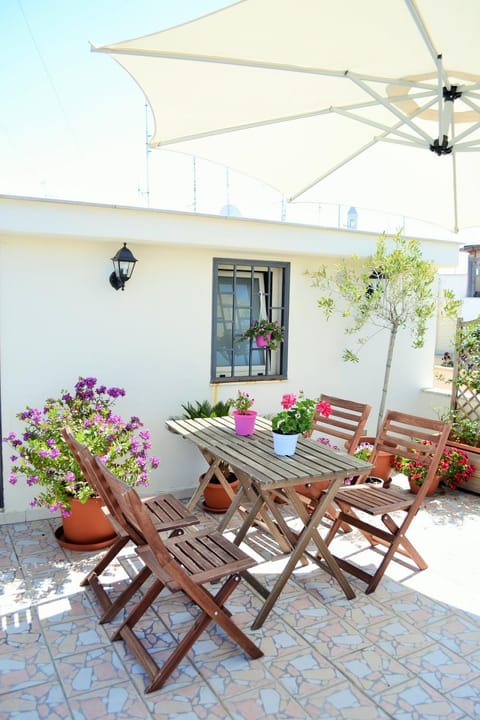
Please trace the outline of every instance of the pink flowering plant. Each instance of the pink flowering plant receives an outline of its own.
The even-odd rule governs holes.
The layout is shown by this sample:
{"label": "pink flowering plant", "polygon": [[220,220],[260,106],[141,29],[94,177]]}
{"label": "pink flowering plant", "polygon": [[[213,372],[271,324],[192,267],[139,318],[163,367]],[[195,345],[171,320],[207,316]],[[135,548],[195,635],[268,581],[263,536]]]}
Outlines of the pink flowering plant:
{"label": "pink flowering plant", "polygon": [[249,393],[239,390],[236,398],[233,398],[228,401],[239,413],[243,414],[247,414],[251,408],[255,401],[253,397]]}
{"label": "pink flowering plant", "polygon": [[132,417],[127,422],[112,409],[117,399],[126,395],[124,389],[97,384],[97,379],[92,377],[80,377],[72,393],[62,389],[60,398],[47,400],[41,410],[28,407],[16,415],[25,425],[20,436],[12,432],[2,439],[14,450],[10,460],[12,464],[9,481],[13,485],[17,484],[20,475],[25,477],[27,485],[37,487],[40,492],[29,505],[48,507],[51,512],[60,511],[63,517],[71,513],[71,500],[74,498],[84,502],[95,494],[83,475],[61,434],[62,427],[68,426],[80,442],[87,446],[92,453],[98,456],[115,475],[131,486],[149,485],[149,471],[159,466],[158,457],[148,455],[151,447],[150,434],[138,417]]}
{"label": "pink flowering plant", "polygon": [[281,401],[282,411],[273,416],[271,421],[273,431],[282,434],[302,434],[306,432],[311,428],[314,415],[317,412],[328,418],[331,413],[331,406],[328,402],[307,398],[301,390],[298,395],[292,394],[284,394]]}

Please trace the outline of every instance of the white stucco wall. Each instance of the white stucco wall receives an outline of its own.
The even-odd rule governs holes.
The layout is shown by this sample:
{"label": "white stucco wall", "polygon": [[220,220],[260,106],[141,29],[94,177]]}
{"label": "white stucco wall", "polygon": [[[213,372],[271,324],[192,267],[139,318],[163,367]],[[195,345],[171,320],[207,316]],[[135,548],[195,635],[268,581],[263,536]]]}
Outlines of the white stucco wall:
{"label": "white stucco wall", "polygon": [[[374,409],[369,430],[374,432],[388,337],[382,332],[365,349],[359,365],[344,364],[340,356],[346,342],[342,323],[336,318],[326,322],[316,306],[316,294],[304,273],[342,254],[369,254],[374,251],[376,237],[370,234],[235,219],[13,198],[0,198],[0,362],[3,435],[21,428],[15,417],[26,405],[40,408],[45,397],[57,395],[62,388],[72,388],[79,375],[97,377],[103,384],[124,386],[128,395],[117,404],[121,415],[137,414],[152,432],[154,453],[160,456],[161,466],[152,477],[150,492],[173,491],[187,495],[206,466],[196,448],[165,430],[165,419],[182,413],[181,404],[188,401],[224,399],[236,393],[237,388],[246,389],[256,397],[255,409],[265,414],[277,411],[282,393],[302,389],[310,396],[325,392],[373,404]],[[279,259],[291,262],[289,356],[287,381],[210,385],[212,259],[216,257]],[[434,414],[435,400],[429,406],[420,390],[431,383],[435,333],[432,325],[424,349],[415,352],[409,348],[409,335],[401,332],[392,370],[388,406],[401,410]],[[30,510],[28,504],[34,493],[22,483],[14,487],[8,484],[9,449],[3,446],[5,502],[3,521],[40,516],[40,511]],[[108,283],[112,257],[125,240],[139,261],[125,292],[115,292]],[[457,246],[452,243],[424,241],[424,254],[444,265],[456,264]]]}

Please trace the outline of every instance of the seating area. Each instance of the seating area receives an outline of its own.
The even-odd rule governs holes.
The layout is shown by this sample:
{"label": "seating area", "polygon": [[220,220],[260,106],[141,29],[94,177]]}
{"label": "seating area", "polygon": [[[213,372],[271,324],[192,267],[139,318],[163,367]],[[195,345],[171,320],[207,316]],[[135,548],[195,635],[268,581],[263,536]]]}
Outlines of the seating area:
{"label": "seating area", "polygon": [[[349,602],[338,585],[321,568],[297,568],[262,628],[254,632],[250,628],[261,601],[247,583],[240,583],[227,603],[238,624],[265,655],[251,662],[222,630],[211,626],[182,661],[162,689],[145,695],[146,673],[122,642],[112,642],[109,636],[125,618],[122,613],[111,624],[98,624],[103,611],[90,587],[81,585],[83,578],[98,562],[99,553],[76,553],[58,546],[53,533],[59,521],[54,519],[2,526],[1,540],[2,581],[1,586],[2,629],[0,685],[2,717],[9,718],[201,718],[369,718],[448,718],[461,720],[478,717],[480,690],[480,629],[478,613],[479,566],[477,561],[479,496],[456,490],[426,498],[411,529],[411,540],[423,549],[430,567],[419,574],[399,563],[391,563],[375,594],[364,594],[365,584],[353,577],[356,598]],[[168,656],[172,642],[185,629],[190,617],[184,599],[167,594],[142,617],[137,629],[159,663]],[[141,567],[133,546],[126,545],[101,575],[112,593],[118,594]],[[336,537],[335,553],[350,557],[362,543],[356,529],[350,534]],[[214,529],[219,519],[197,509],[201,529]],[[274,564],[261,566],[267,584],[277,569]],[[268,555],[268,546],[258,538],[255,551]]]}

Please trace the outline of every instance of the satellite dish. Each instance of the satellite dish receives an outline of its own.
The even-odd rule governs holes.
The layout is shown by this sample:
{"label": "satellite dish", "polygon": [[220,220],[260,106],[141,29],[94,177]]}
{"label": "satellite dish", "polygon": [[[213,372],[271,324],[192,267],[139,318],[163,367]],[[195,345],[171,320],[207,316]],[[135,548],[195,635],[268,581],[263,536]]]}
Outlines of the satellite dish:
{"label": "satellite dish", "polygon": [[220,210],[220,214],[221,216],[230,217],[242,217],[242,215],[240,211],[237,206],[230,204],[228,204],[223,206]]}

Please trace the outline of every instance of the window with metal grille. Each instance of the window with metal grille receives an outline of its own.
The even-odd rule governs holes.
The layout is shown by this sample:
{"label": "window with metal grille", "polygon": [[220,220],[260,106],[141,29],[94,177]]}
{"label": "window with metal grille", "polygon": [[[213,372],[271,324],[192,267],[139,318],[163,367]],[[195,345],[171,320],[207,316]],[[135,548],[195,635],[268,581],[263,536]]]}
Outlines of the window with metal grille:
{"label": "window with metal grille", "polygon": [[[213,273],[213,310],[211,380],[215,382],[251,379],[277,379],[287,377],[288,304],[290,267],[289,263],[223,259],[216,258],[214,262]],[[257,347],[254,339],[242,338],[243,334],[253,322],[264,319],[277,322],[285,328],[285,338],[278,348],[274,350]]]}

